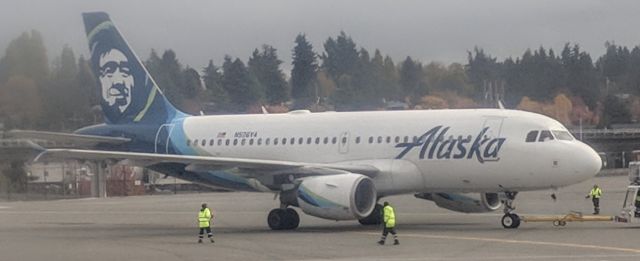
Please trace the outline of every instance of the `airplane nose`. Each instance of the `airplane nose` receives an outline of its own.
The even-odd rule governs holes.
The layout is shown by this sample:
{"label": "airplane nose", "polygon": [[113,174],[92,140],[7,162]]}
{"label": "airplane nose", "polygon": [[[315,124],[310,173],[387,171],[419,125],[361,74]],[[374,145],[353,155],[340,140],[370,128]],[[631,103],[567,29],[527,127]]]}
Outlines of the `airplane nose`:
{"label": "airplane nose", "polygon": [[585,144],[583,151],[584,156],[583,157],[583,163],[582,161],[583,169],[583,175],[591,177],[595,176],[601,169],[602,165],[602,160],[598,153],[589,146]]}

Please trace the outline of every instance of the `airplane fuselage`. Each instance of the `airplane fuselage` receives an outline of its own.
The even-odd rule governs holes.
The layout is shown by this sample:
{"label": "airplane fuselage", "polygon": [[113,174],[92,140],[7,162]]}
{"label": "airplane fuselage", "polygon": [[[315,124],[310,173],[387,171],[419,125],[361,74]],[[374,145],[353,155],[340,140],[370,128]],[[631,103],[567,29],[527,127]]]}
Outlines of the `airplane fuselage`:
{"label": "airplane fuselage", "polygon": [[[312,113],[301,111],[284,114],[272,114],[213,116],[194,116],[177,119],[160,127],[156,134],[154,152],[219,157],[294,161],[312,163],[332,163],[370,165],[384,171],[373,177],[379,194],[384,195],[421,191],[495,192],[504,191],[517,191],[555,188],[575,183],[593,176],[599,157],[590,147],[572,138],[541,141],[535,136],[533,142],[526,142],[527,134],[533,131],[552,131],[568,133],[567,129],[555,120],[538,114],[512,110],[482,109],[463,110],[383,111],[367,112],[338,112]],[[210,185],[250,190],[251,186],[237,186],[245,182],[236,174],[227,174],[224,170],[198,174],[200,183],[204,177]],[[278,190],[280,185],[277,175],[260,175],[258,180],[272,190]],[[594,160],[584,161],[585,157]]]}

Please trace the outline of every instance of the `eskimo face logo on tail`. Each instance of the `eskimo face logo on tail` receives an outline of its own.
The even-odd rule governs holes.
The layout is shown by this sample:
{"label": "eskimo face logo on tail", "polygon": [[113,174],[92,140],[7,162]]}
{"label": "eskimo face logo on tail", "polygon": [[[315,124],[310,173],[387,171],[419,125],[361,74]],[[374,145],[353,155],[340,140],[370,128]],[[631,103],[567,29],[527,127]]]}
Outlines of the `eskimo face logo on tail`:
{"label": "eskimo face logo on tail", "polygon": [[446,159],[471,159],[475,157],[480,163],[500,160],[499,153],[502,146],[507,138],[501,138],[489,137],[485,135],[490,127],[483,128],[475,137],[471,135],[466,136],[460,135],[456,137],[447,134],[450,128],[439,125],[422,134],[415,142],[400,143],[395,146],[403,149],[395,159],[400,159],[415,148],[419,148],[418,159],[425,159],[435,160]]}
{"label": "eskimo face logo on tail", "polygon": [[99,76],[98,74],[103,101],[110,107],[113,107],[122,113],[128,108],[131,103],[131,95],[134,84],[134,79],[131,73],[131,69],[127,57],[120,51],[116,49],[111,49],[99,54]]}

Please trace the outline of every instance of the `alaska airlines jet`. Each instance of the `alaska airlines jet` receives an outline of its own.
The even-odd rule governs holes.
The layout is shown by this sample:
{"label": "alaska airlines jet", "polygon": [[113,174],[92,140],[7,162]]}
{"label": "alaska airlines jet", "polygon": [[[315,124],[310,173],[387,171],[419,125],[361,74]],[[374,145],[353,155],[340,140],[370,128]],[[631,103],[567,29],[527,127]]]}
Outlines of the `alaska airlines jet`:
{"label": "alaska airlines jet", "polygon": [[[279,194],[280,205],[268,214],[267,222],[271,229],[293,229],[299,226],[299,217],[293,206],[312,216],[334,220],[358,220],[364,224],[380,223],[378,199],[386,196],[411,193],[420,198],[434,201],[438,206],[461,212],[477,212],[494,211],[504,206],[503,227],[517,227],[519,220],[510,204],[518,191],[554,189],[583,181],[594,176],[600,169],[601,159],[593,149],[574,138],[562,124],[546,116],[517,110],[487,109],[312,113],[302,110],[281,114],[210,116],[191,116],[177,110],[165,97],[141,62],[105,13],[84,13],[84,19],[91,55],[91,64],[98,81],[98,87],[106,123],[87,127],[65,137],[92,143],[92,149],[49,149],[40,154],[37,160],[75,159],[101,160],[145,167],[172,176],[206,185],[241,191],[259,191]],[[43,138],[43,134],[31,133],[32,137]],[[44,133],[48,138],[56,134]]]}

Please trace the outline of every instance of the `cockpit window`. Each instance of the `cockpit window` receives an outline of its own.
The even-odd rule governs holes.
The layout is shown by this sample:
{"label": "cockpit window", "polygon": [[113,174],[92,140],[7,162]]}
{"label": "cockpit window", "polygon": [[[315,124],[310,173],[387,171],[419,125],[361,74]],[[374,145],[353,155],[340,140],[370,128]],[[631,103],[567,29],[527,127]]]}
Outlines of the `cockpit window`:
{"label": "cockpit window", "polygon": [[526,138],[526,142],[535,142],[538,135],[538,131],[536,130],[532,131],[531,131],[527,134]]}
{"label": "cockpit window", "polygon": [[559,140],[563,140],[570,141],[574,139],[572,135],[567,131],[557,130],[553,130],[553,135]]}
{"label": "cockpit window", "polygon": [[554,138],[550,131],[546,130],[542,130],[540,133],[540,135],[538,141],[541,142],[547,141],[549,140],[553,140]]}

